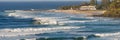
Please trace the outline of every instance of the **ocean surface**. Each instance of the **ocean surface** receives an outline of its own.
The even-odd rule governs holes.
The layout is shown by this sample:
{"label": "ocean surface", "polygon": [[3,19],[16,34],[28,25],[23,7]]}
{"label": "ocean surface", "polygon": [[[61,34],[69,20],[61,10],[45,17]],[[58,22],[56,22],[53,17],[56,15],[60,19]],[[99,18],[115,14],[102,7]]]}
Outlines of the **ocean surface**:
{"label": "ocean surface", "polygon": [[[4,12],[0,12],[0,40],[120,40],[120,18],[115,18],[99,17],[88,17],[84,14],[75,14],[59,13],[54,12],[38,11],[19,11],[15,12],[9,12],[11,13],[7,12],[8,13]],[[5,3],[6,2],[0,2],[0,9],[3,10],[9,9],[13,10],[11,9],[21,10],[25,10],[33,8],[34,9],[55,9],[60,6],[67,5],[71,5],[75,4],[74,5],[79,4],[79,2],[26,2],[28,3],[24,2],[21,2],[17,3],[13,2],[9,2]],[[6,5],[3,5],[4,4]],[[40,19],[42,20],[39,20]]]}
{"label": "ocean surface", "polygon": [[39,2],[0,2],[0,10],[23,10],[36,9],[43,9],[41,10],[45,9],[43,10],[50,9],[55,9],[60,7],[63,6],[77,5],[79,5],[83,2],[79,1],[67,1],[63,2],[65,1],[59,2],[60,1],[52,2],[54,1],[47,2],[49,1],[41,2],[37,1]]}

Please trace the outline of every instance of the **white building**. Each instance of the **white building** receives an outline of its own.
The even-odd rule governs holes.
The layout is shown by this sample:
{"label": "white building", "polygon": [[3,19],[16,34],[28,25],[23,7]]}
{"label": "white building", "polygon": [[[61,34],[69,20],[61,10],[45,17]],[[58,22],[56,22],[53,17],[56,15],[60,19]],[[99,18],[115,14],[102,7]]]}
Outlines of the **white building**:
{"label": "white building", "polygon": [[96,7],[94,6],[82,6],[81,5],[80,10],[96,10]]}

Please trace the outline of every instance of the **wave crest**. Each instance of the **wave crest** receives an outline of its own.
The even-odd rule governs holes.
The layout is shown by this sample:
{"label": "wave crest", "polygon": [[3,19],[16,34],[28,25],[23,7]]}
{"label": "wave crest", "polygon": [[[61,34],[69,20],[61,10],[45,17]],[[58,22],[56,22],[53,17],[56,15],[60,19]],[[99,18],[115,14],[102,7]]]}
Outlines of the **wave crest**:
{"label": "wave crest", "polygon": [[104,37],[111,36],[115,36],[120,35],[120,32],[116,32],[118,33],[104,33],[98,34],[94,34],[95,36]]}
{"label": "wave crest", "polygon": [[1,29],[0,31],[0,35],[1,37],[5,37],[18,36],[23,36],[33,34],[46,33],[55,32],[62,31],[66,31],[72,29],[77,29],[81,27],[52,27],[50,28],[23,28],[11,29]]}

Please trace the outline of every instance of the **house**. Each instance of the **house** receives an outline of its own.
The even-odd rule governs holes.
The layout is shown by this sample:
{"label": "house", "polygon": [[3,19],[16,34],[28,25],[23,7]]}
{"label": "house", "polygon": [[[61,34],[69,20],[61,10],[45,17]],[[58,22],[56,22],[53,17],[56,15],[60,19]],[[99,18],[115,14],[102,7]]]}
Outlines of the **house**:
{"label": "house", "polygon": [[80,10],[96,10],[96,7],[94,6],[82,6],[81,5]]}

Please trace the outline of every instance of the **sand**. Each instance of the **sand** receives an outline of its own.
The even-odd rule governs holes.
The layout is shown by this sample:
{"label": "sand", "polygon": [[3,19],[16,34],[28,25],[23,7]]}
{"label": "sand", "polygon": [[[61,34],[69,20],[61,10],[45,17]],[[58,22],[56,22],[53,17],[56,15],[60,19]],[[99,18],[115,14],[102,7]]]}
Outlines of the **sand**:
{"label": "sand", "polygon": [[88,16],[97,15],[103,14],[105,11],[106,10],[85,10],[87,11],[83,10],[46,10],[49,12],[60,12],[72,14],[87,14]]}

